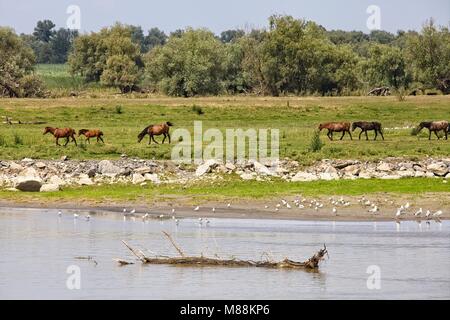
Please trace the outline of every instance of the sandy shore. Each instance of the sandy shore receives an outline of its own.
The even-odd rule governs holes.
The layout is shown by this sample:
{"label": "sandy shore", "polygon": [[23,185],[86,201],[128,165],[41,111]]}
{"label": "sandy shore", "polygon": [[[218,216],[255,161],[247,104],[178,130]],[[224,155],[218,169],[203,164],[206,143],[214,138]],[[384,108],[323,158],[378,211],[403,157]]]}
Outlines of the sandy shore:
{"label": "sandy shore", "polygon": [[[298,209],[293,203],[294,197],[288,197],[284,199],[290,203],[291,208],[282,205],[281,199],[235,201],[223,203],[215,202],[204,202],[196,204],[177,199],[171,202],[143,203],[110,203],[83,201],[78,202],[62,201],[54,202],[50,201],[42,202],[15,202],[0,200],[0,211],[6,211],[10,208],[23,208],[76,210],[100,213],[114,213],[122,215],[124,207],[127,211],[136,210],[136,217],[141,217],[144,213],[149,213],[151,217],[157,218],[163,214],[165,219],[174,216],[178,218],[227,218],[260,219],[305,220],[359,221],[378,221],[395,220],[397,208],[410,202],[410,208],[401,216],[399,220],[425,220],[425,211],[429,210],[433,213],[442,209],[442,214],[438,217],[442,220],[450,220],[450,196],[445,195],[438,198],[434,194],[421,195],[420,199],[410,195],[372,195],[366,199],[380,208],[377,213],[368,212],[372,207],[364,205],[360,202],[361,197],[344,197],[345,201],[351,204],[347,206],[335,205],[330,202],[341,197],[328,197],[314,199],[323,204],[323,207],[316,210],[314,205],[309,208],[310,199],[306,199],[304,209]],[[423,214],[417,218],[414,214],[419,208],[423,208]],[[333,207],[337,209],[336,213],[332,212]],[[198,211],[193,210],[198,205]],[[275,209],[279,203],[279,210]],[[171,213],[174,208],[176,213]]]}

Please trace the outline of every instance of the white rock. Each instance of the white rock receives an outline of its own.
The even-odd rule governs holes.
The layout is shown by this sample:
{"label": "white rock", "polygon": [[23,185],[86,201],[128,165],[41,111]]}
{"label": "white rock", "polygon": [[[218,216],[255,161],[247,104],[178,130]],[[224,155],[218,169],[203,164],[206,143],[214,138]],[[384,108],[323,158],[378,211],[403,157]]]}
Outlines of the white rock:
{"label": "white rock", "polygon": [[319,179],[320,178],[316,175],[308,172],[304,172],[300,171],[290,180],[293,182],[300,182],[311,181],[315,181]]}
{"label": "white rock", "polygon": [[157,174],[150,174],[148,173],[144,175],[145,182],[146,181],[150,181],[156,184],[160,183],[160,180]]}
{"label": "white rock", "polygon": [[142,177],[142,175],[138,173],[134,173],[132,176],[132,183],[135,184],[139,184],[145,182],[145,179],[143,175]]}
{"label": "white rock", "polygon": [[241,179],[246,180],[251,180],[255,179],[255,175],[251,173],[244,173],[240,175]]}
{"label": "white rock", "polygon": [[61,190],[60,185],[56,184],[45,184],[41,186],[40,191],[41,192],[56,192]]}
{"label": "white rock", "polygon": [[256,173],[263,175],[273,175],[273,173],[264,165],[259,162],[255,161],[253,161],[254,168]]}
{"label": "white rock", "polygon": [[427,170],[430,171],[439,176],[445,176],[448,172],[449,174],[449,170],[446,164],[442,162],[436,162],[438,163],[433,163],[427,166]]}
{"label": "white rock", "polygon": [[50,184],[65,185],[66,183],[65,181],[58,176],[56,175],[53,175],[53,177],[52,175],[48,181],[49,183]]}
{"label": "white rock", "polygon": [[98,163],[98,171],[103,175],[111,177],[115,177],[121,173],[122,169],[119,167],[114,165],[111,161],[107,160],[103,160]]}
{"label": "white rock", "polygon": [[389,163],[385,162],[382,162],[382,163],[378,165],[377,169],[378,171],[389,172],[393,170],[393,165]]}
{"label": "white rock", "polygon": [[76,182],[80,185],[93,185],[94,183],[90,177],[89,179],[89,176],[85,174],[81,174],[79,177],[78,181]]}
{"label": "white rock", "polygon": [[330,181],[331,180],[337,180],[339,179],[339,175],[336,173],[321,172],[320,174],[319,172],[319,179],[322,180]]}
{"label": "white rock", "polygon": [[213,159],[209,159],[204,163],[198,166],[196,170],[195,175],[198,177],[202,176],[210,172],[211,170],[212,169],[218,165],[219,163],[217,160]]}
{"label": "white rock", "polygon": [[35,165],[37,168],[42,169],[46,168],[46,164],[42,162],[37,162]]}
{"label": "white rock", "polygon": [[233,171],[237,168],[236,167],[233,163],[227,162],[225,165],[225,167],[229,170]]}
{"label": "white rock", "polygon": [[20,171],[24,170],[24,167],[14,162],[10,162],[9,164],[9,168],[12,170],[16,171]]}
{"label": "white rock", "polygon": [[32,177],[39,177],[39,175],[36,170],[32,167],[27,167],[29,168],[26,168],[19,173],[19,176]]}

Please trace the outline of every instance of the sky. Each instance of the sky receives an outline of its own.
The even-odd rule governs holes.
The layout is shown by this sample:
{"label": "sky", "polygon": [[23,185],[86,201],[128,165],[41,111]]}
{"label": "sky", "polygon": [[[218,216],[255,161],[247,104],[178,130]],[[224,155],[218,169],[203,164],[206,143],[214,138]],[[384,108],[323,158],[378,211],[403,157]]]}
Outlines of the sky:
{"label": "sky", "polygon": [[392,32],[399,30],[419,30],[424,22],[432,16],[439,25],[450,26],[450,0],[442,0],[315,0],[228,0],[224,1],[200,0],[99,0],[0,0],[0,26],[9,26],[15,29],[17,33],[31,33],[38,20],[51,19],[58,27],[65,27],[70,14],[66,13],[68,6],[77,5],[80,9],[80,24],[82,32],[98,31],[102,27],[109,26],[118,21],[126,24],[141,25],[145,31],[155,26],[167,32],[187,27],[205,27],[216,33],[229,29],[240,28],[247,30],[257,27],[267,27],[267,18],[273,14],[284,14],[315,21],[328,29],[358,30],[368,32],[367,21],[370,15],[366,11],[371,4],[380,7],[380,28]]}

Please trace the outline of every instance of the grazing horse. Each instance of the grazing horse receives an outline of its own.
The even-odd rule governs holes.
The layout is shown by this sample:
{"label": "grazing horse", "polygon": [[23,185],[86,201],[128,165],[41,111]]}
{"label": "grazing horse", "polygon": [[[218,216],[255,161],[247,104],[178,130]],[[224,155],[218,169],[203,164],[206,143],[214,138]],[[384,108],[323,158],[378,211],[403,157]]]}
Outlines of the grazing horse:
{"label": "grazing horse", "polygon": [[352,131],[355,131],[356,127],[361,129],[361,131],[359,135],[359,141],[361,138],[362,133],[365,133],[366,137],[366,140],[368,140],[368,135],[367,131],[375,131],[375,135],[374,140],[376,140],[379,132],[381,136],[384,141],[384,137],[382,131],[382,127],[381,123],[377,122],[372,122],[361,121],[357,122],[353,122],[352,127]]}
{"label": "grazing horse", "polygon": [[104,144],[104,141],[102,137],[104,135],[102,131],[97,129],[94,130],[82,129],[78,131],[78,136],[84,135],[86,137],[86,141],[90,144],[90,138],[92,138],[96,137],[98,143],[100,139]]}
{"label": "grazing horse", "polygon": [[431,133],[434,132],[439,141],[440,137],[437,133],[440,131],[444,131],[446,141],[448,139],[449,123],[449,122],[444,120],[442,121],[422,122],[418,125],[417,135],[423,128],[427,128],[429,131],[429,140],[431,140]]}
{"label": "grazing horse", "polygon": [[350,126],[352,125],[348,122],[330,122],[328,123],[321,123],[319,126],[319,131],[322,131],[322,129],[326,129],[328,130],[327,135],[330,140],[333,140],[333,132],[342,132],[342,135],[340,139],[341,141],[346,133],[348,133],[352,141],[352,136],[350,130]]}
{"label": "grazing horse", "polygon": [[77,141],[76,143],[75,135],[76,133],[74,129],[70,128],[59,128],[45,127],[43,135],[44,135],[50,132],[56,139],[56,145],[60,147],[59,140],[61,138],[66,138],[66,143],[63,145],[66,146],[69,142],[69,138],[72,138],[72,140],[75,144],[77,147]]}
{"label": "grazing horse", "polygon": [[158,143],[154,138],[154,136],[163,135],[164,135],[162,142],[163,145],[166,138],[170,139],[169,140],[169,145],[171,142],[171,138],[169,133],[170,127],[174,125],[170,122],[166,122],[158,125],[150,125],[143,130],[138,136],[138,143],[140,143],[147,133],[149,136],[149,144],[151,144],[152,139],[157,145]]}

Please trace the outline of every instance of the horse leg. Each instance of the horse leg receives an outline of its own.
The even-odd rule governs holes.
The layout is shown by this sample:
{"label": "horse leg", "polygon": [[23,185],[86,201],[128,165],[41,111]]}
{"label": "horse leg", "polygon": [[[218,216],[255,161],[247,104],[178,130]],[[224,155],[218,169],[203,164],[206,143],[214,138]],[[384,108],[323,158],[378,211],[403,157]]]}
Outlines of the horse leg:
{"label": "horse leg", "polygon": [[56,145],[59,146],[60,146],[59,142],[59,138],[57,136],[56,141]]}
{"label": "horse leg", "polygon": [[147,144],[151,145],[151,135],[149,135],[149,143]]}
{"label": "horse leg", "polygon": [[359,140],[361,140],[361,136],[363,132],[363,131],[362,129],[359,135]]}
{"label": "horse leg", "polygon": [[374,140],[376,140],[378,135],[378,131],[376,129],[374,130],[375,134]]}
{"label": "horse leg", "polygon": [[65,148],[69,142],[69,137],[66,137],[66,141],[64,145]]}
{"label": "horse leg", "polygon": [[438,139],[439,141],[440,139],[440,138],[437,132],[438,132],[438,130],[434,130],[434,132],[436,136]]}
{"label": "horse leg", "polygon": [[90,145],[90,138],[86,138],[86,140]]}
{"label": "horse leg", "polygon": [[432,132],[430,128],[429,130],[429,140],[431,140],[431,132]]}
{"label": "horse leg", "polygon": [[169,142],[170,145],[171,143],[171,138],[170,133],[167,133],[168,138]]}
{"label": "horse leg", "polygon": [[164,137],[162,141],[162,143],[163,145],[166,138],[166,134],[164,132],[163,136],[164,134]]}
{"label": "horse leg", "polygon": [[102,137],[100,136],[98,137],[102,142],[104,145],[104,141]]}
{"label": "horse leg", "polygon": [[333,132],[330,130],[329,129],[327,135],[331,142],[333,139]]}
{"label": "horse leg", "polygon": [[74,135],[72,135],[72,140],[75,144],[75,146],[77,146],[77,142]]}
{"label": "horse leg", "polygon": [[348,131],[347,131],[349,135],[351,140],[353,140],[352,135],[349,129]]}
{"label": "horse leg", "polygon": [[381,130],[379,130],[379,132],[382,138],[382,140],[386,140],[384,138],[384,136]]}
{"label": "horse leg", "polygon": [[346,131],[343,131],[342,135],[340,139],[341,140],[343,140],[344,134],[345,136]]}
{"label": "horse leg", "polygon": [[368,138],[368,131],[367,130],[365,131],[366,141],[370,140]]}
{"label": "horse leg", "polygon": [[159,144],[156,140],[155,140],[153,135],[151,135],[151,139],[152,139],[154,143]]}

